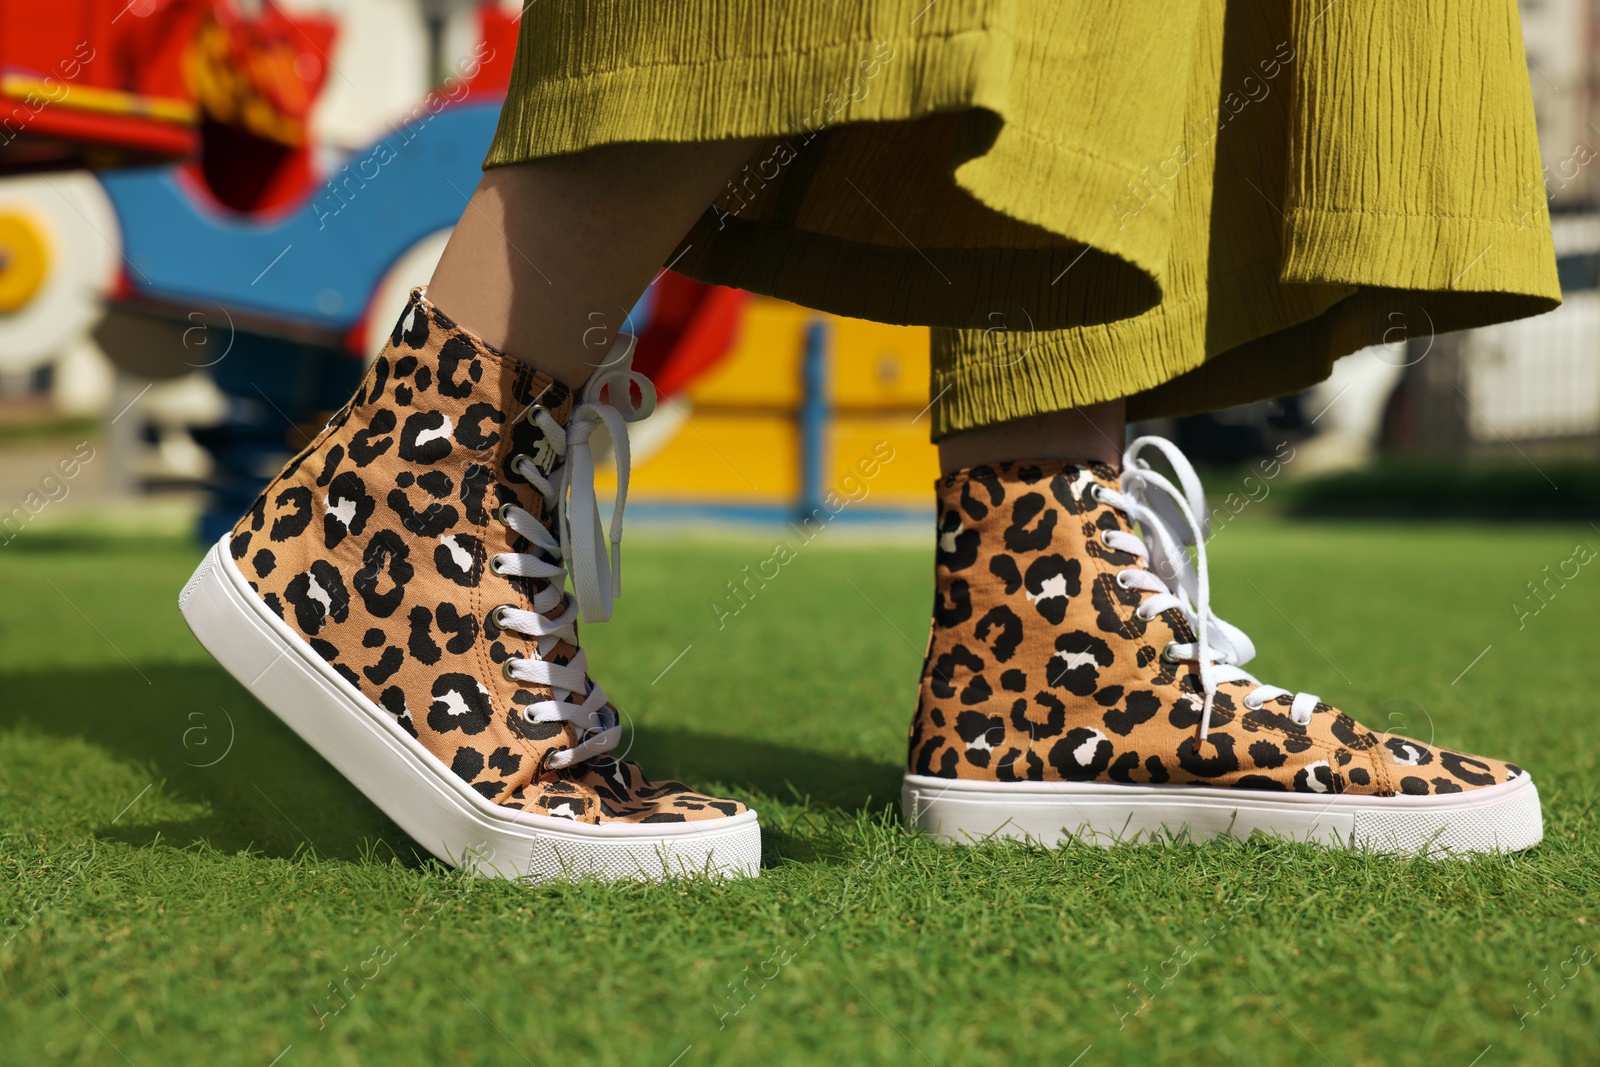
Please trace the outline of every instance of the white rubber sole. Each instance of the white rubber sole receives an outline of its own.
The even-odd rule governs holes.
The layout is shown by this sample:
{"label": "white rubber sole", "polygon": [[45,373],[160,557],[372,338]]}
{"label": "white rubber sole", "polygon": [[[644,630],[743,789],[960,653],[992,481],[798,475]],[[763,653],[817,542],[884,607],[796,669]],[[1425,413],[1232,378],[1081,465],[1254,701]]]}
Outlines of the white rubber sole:
{"label": "white rubber sole", "polygon": [[903,787],[903,808],[909,825],[942,843],[973,844],[997,838],[1024,839],[1052,847],[1069,839],[1102,846],[1165,840],[1181,835],[1195,841],[1227,836],[1243,839],[1256,832],[1306,842],[1400,854],[1451,854],[1519,851],[1542,840],[1542,817],[1537,790],[1528,776],[1481,789],[1434,796],[1371,797],[1346,794],[1327,796],[1188,786],[1123,785],[1112,783],[981,782],[906,774]]}
{"label": "white rubber sole", "polygon": [[760,831],[754,810],[708,822],[591,825],[499,806],[482,797],[432,755],[391,717],[335,671],[255,595],[232,561],[227,534],[206,555],[179,596],[179,607],[192,631],[218,662],[414,839],[440,859],[486,876],[533,880],[584,877],[652,880],[675,875],[756,876],[760,868]]}

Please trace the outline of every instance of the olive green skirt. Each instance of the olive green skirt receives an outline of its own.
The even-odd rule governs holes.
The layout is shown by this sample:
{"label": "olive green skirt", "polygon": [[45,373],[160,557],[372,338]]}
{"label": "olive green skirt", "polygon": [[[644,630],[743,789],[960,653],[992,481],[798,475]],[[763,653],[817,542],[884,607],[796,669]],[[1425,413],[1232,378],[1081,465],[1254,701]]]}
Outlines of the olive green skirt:
{"label": "olive green skirt", "polygon": [[1516,2],[1221,0],[707,0],[574,0],[526,7],[511,85],[486,167],[622,142],[762,138],[763,144],[681,245],[674,269],[707,281],[764,293],[844,315],[933,326],[933,435],[1126,396],[1132,418],[1205,410],[1297,391],[1325,378],[1334,358],[1370,344],[1512,319],[1552,309],[1560,300]]}

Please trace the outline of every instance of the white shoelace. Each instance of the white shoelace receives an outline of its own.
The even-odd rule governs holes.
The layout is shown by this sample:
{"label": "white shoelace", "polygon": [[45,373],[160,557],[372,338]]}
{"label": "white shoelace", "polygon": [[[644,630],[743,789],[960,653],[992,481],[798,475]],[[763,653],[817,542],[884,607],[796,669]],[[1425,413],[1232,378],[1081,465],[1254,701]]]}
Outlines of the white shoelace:
{"label": "white shoelace", "polygon": [[[533,598],[530,610],[502,604],[490,613],[496,626],[536,638],[536,657],[509,657],[501,667],[507,679],[549,686],[553,698],[528,705],[520,713],[530,723],[565,722],[577,728],[579,743],[550,753],[544,765],[552,769],[564,768],[610,751],[620,739],[620,726],[602,688],[587,677],[587,654],[580,648],[565,666],[545,659],[562,640],[578,648],[576,624],[580,615],[585,622],[608,620],[615,597],[621,594],[621,539],[630,465],[626,423],[642,420],[654,410],[656,395],[651,381],[631,368],[634,338],[625,334],[618,342],[624,349],[591,377],[565,428],[538,404],[528,410],[527,419],[539,427],[560,462],[546,475],[527,454],[514,456],[511,467],[543,495],[547,515],[554,509],[559,536],[553,535],[533,514],[513,504],[503,505],[496,514],[503,523],[533,543],[535,553],[500,553],[488,560],[491,572],[498,575],[549,579],[549,583]],[[617,473],[617,488],[610,529],[610,551],[603,538],[594,483],[595,462],[590,440],[596,428],[604,424],[611,438]],[[641,401],[634,406],[631,389],[638,388]],[[565,592],[566,577],[571,576],[572,594]]]}
{"label": "white shoelace", "polygon": [[[1242,700],[1248,710],[1258,710],[1268,701],[1292,695],[1291,718],[1300,725],[1308,724],[1320,697],[1263,683],[1241,667],[1255,655],[1255,647],[1246,633],[1212,613],[1205,542],[1208,532],[1208,512],[1200,480],[1186,458],[1169,440],[1147,435],[1132,442],[1124,453],[1119,492],[1096,485],[1089,491],[1096,500],[1117,509],[1142,527],[1152,544],[1127,531],[1102,531],[1101,540],[1107,547],[1146,558],[1147,569],[1131,568],[1118,572],[1115,579],[1121,587],[1151,593],[1135,611],[1146,622],[1167,609],[1178,608],[1197,638],[1196,642],[1169,642],[1161,655],[1170,662],[1196,662],[1204,695],[1199,732],[1200,741],[1207,738],[1217,684],[1242,680],[1255,686]],[[1181,488],[1154,470],[1139,455],[1151,446],[1163,454],[1177,474]],[[1176,581],[1176,590],[1162,578],[1163,573]],[[1196,548],[1192,562],[1187,549]]]}

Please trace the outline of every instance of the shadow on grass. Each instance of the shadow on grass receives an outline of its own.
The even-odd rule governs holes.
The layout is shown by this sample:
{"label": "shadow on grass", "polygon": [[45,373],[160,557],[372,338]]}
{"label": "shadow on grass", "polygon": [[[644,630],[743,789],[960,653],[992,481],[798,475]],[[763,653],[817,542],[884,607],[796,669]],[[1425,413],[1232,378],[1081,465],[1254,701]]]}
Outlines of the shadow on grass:
{"label": "shadow on grass", "polygon": [[3,543],[6,550],[14,556],[47,555],[103,555],[110,551],[119,554],[155,553],[192,556],[197,565],[205,551],[158,531],[128,531],[111,528],[103,530],[73,528],[36,530],[26,527],[13,541]]}
{"label": "shadow on grass", "polygon": [[[392,854],[407,866],[423,866],[429,855],[219,667],[193,665],[142,665],[139,674],[128,668],[0,675],[0,728],[49,737],[74,738],[104,751],[110,762],[140,765],[175,801],[202,806],[206,813],[192,819],[144,821],[136,817],[97,829],[100,837],[142,847],[158,840],[179,848],[199,841],[225,853],[249,852],[286,859],[307,848],[324,858],[359,861]],[[813,809],[857,810],[898,797],[900,766],[815,752],[789,746],[678,729],[639,728],[628,753],[654,778],[678,778],[694,784],[718,783],[776,797],[805,796]],[[790,834],[768,834],[768,859],[806,860],[808,849]],[[93,790],[92,768],[79,768],[87,789]]]}

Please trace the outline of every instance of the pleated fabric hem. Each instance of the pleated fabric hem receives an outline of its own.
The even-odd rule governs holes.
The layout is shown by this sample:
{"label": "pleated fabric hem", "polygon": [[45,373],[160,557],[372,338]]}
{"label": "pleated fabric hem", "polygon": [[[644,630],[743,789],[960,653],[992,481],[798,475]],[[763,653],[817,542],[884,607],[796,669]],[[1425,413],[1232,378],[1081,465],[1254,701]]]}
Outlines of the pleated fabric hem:
{"label": "pleated fabric hem", "polygon": [[1553,282],[1549,217],[1542,209],[1524,221],[1435,214],[1408,214],[1325,207],[1289,210],[1282,278],[1284,282],[1327,282],[1336,277],[1345,283],[1397,289],[1497,293],[1520,302],[1524,297],[1544,298],[1538,310],[1548,310],[1559,303],[1559,290]]}
{"label": "pleated fabric hem", "polygon": [[[1228,323],[1215,325],[1220,352],[1296,322],[1314,318],[1354,291],[1347,288],[1319,286],[1285,288],[1277,285],[1278,262],[1261,261],[1187,300],[1167,302],[1149,313],[1096,328],[1071,332],[1014,330],[984,334],[936,330],[933,334],[930,390],[933,440],[962,430],[1127,397],[1131,418],[1173,413],[1145,410],[1140,397],[1196,370],[1205,371],[1206,352],[1195,345],[1195,339],[1207,334],[1208,304],[1218,302],[1232,311]],[[1270,394],[1251,384],[1244,390],[1251,400]]]}
{"label": "pleated fabric hem", "polygon": [[[1137,318],[1075,333],[982,334],[934,331],[932,384],[932,438],[995,423],[1122,398],[1127,399],[1129,419],[1157,418],[1213,410],[1303,390],[1327,378],[1335,359],[1365,347],[1471,328],[1547,312],[1561,303],[1550,260],[1548,220],[1542,213],[1525,224],[1478,218],[1346,211],[1302,210],[1289,212],[1283,261],[1263,261],[1211,283],[1192,301],[1166,304]],[[1203,351],[1192,342],[1204,336]]]}
{"label": "pleated fabric hem", "polygon": [[[895,38],[845,41],[810,50],[757,55],[726,55],[704,61],[626,66],[556,78],[524,78],[516,69],[484,167],[505,165],[620,142],[690,142],[808,134],[846,123],[902,120],[938,113],[982,108],[1002,114],[1009,87],[1011,41],[997,28]],[[892,49],[891,58],[871,79],[858,85],[839,73],[853,68],[856,59],[884,46]],[[818,95],[816,87],[834,81],[841,92]],[[660,101],[658,108],[640,107],[640,101]],[[817,101],[808,110],[792,101]]]}

